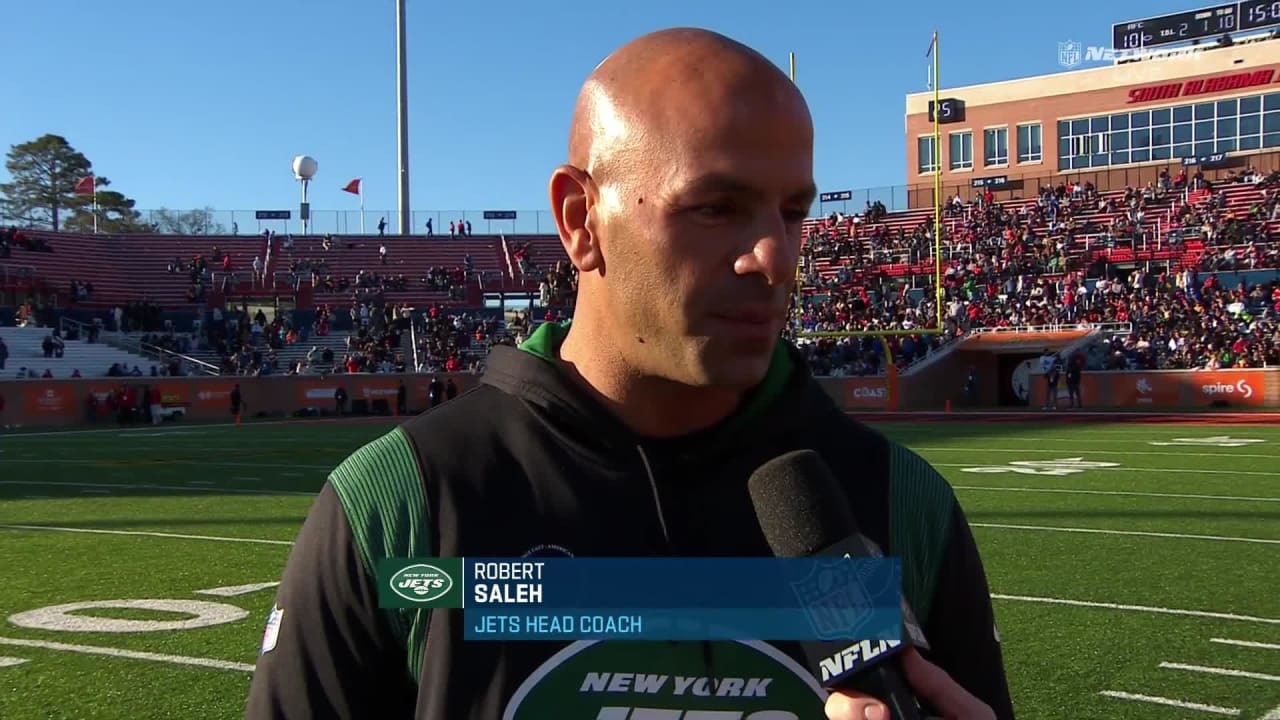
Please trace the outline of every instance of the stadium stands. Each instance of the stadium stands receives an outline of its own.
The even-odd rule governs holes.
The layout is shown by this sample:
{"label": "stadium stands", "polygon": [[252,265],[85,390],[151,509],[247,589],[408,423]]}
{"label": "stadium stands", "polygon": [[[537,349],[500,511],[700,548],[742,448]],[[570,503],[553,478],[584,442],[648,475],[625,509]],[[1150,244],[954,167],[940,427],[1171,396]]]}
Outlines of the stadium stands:
{"label": "stadium stands", "polygon": [[[1214,183],[1182,172],[1141,188],[1099,193],[1088,184],[1064,183],[1024,199],[995,203],[988,194],[968,204],[956,198],[944,204],[942,248],[943,332],[884,338],[826,339],[802,343],[818,371],[837,374],[883,373],[884,342],[901,369],[974,328],[1049,324],[1142,316],[1143,302],[1186,308],[1231,297],[1225,305],[1271,296],[1273,285],[1174,299],[1170,289],[1204,288],[1202,274],[1280,267],[1280,172],[1265,178],[1249,169]],[[502,328],[464,316],[454,325],[454,308],[478,307],[484,291],[538,293],[543,306],[571,308],[575,279],[557,236],[215,236],[204,237],[83,235],[24,230],[1,237],[0,280],[7,289],[56,291],[62,308],[113,308],[148,301],[153,308],[188,312],[229,298],[298,292],[301,308],[328,305],[343,313],[353,304],[390,305],[413,316],[418,338],[417,367],[427,371],[474,365],[490,342],[511,340]],[[932,208],[893,212],[870,206],[860,215],[833,214],[805,222],[802,258],[802,301],[792,317],[803,331],[912,331],[937,327]],[[316,344],[328,346],[338,367],[349,362],[345,334],[319,341],[308,338],[311,329],[301,329],[301,341],[269,348],[248,365],[260,369],[263,358],[278,372],[288,372]],[[359,348],[376,368],[389,362],[413,365],[413,343],[407,339],[395,348]],[[238,353],[214,336],[191,354],[235,372]],[[1130,363],[1208,362],[1200,351],[1144,359],[1128,354]],[[1252,303],[1262,333],[1277,310]],[[1148,261],[1169,272],[1140,273],[1141,297],[1131,282]],[[1157,318],[1149,331],[1154,338],[1173,320]],[[1122,297],[1098,291],[1099,280],[1105,288],[1126,288]],[[432,307],[442,318],[424,324],[421,318]],[[125,322],[129,329],[161,330],[156,326]],[[1268,357],[1268,338],[1257,357]],[[1118,312],[1117,303],[1139,304]]]}
{"label": "stadium stands", "polygon": [[84,338],[61,340],[51,328],[23,327],[2,327],[0,337],[8,351],[7,359],[1,366],[0,374],[4,379],[35,378],[66,379],[74,377],[105,377],[114,366],[123,369],[123,374],[150,376],[161,369],[159,365],[138,355],[100,342],[90,343]]}

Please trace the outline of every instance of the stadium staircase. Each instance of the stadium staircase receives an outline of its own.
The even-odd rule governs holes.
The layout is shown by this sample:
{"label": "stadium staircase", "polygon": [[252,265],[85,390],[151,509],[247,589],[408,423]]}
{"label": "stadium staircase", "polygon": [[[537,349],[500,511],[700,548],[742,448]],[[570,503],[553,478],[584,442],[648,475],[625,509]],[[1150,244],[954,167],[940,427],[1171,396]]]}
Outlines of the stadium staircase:
{"label": "stadium staircase", "polygon": [[136,366],[144,376],[150,376],[153,368],[160,369],[156,363],[141,356],[102,342],[103,337],[99,336],[99,342],[89,343],[86,339],[65,340],[63,358],[45,358],[42,345],[44,340],[53,331],[49,328],[0,327],[0,334],[8,348],[9,356],[1,374],[7,379],[15,379],[22,368],[39,376],[47,369],[53,374],[53,379],[69,379],[77,369],[83,377],[103,377],[115,363],[126,367],[130,372]]}

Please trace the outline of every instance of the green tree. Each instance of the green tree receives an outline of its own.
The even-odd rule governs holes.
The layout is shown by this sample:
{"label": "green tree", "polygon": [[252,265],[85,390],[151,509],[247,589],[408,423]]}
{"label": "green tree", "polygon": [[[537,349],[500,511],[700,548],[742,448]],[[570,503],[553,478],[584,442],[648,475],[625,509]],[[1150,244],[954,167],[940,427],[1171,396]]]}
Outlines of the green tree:
{"label": "green tree", "polygon": [[[90,161],[59,135],[47,134],[32,141],[11,146],[5,163],[12,181],[0,184],[0,215],[25,226],[93,231],[93,196],[74,194],[74,184],[94,172]],[[99,176],[97,197],[100,232],[145,232],[151,229],[139,221],[139,215],[133,209],[134,201],[115,191],[101,191],[110,182]]]}
{"label": "green tree", "polygon": [[225,226],[216,221],[213,208],[207,207],[184,212],[162,208],[154,211],[151,215],[152,222],[159,233],[181,235],[219,235],[227,233]]}
{"label": "green tree", "polygon": [[[102,189],[110,184],[110,180],[99,175],[96,179],[96,200],[97,232],[102,233],[149,233],[155,231],[155,226],[144,222],[140,213],[134,209],[135,201],[118,192]],[[69,201],[71,216],[64,222],[64,230],[71,232],[90,233],[94,231],[95,199],[94,195],[73,195]]]}

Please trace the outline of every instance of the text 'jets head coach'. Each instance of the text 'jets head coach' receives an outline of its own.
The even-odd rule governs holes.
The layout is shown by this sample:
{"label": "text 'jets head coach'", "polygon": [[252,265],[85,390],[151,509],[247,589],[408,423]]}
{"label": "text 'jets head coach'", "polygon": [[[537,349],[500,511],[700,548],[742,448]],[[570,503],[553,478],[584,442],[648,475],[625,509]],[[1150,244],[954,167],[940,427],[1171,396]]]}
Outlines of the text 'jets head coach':
{"label": "text 'jets head coach'", "polygon": [[[916,694],[948,718],[1013,717],[983,567],[963,514],[946,482],[920,458],[846,416],[810,376],[801,356],[780,337],[794,285],[803,222],[815,197],[812,123],[804,98],[783,73],[757,52],[711,31],[676,29],[648,34],[619,48],[590,74],[575,105],[566,163],[553,172],[548,191],[564,250],[581,275],[572,324],[544,323],[520,348],[494,347],[480,386],[413,419],[353,453],[329,476],[291,551],[264,639],[246,710],[246,718],[414,718],[424,720],[648,717],[639,707],[679,711],[737,709],[742,717],[857,718],[882,716],[883,706],[842,693],[827,697],[792,648],[757,642],[463,642],[462,611],[379,609],[374,566],[381,557],[510,557],[551,552],[579,556],[770,556],[746,483],[756,468],[794,449],[815,449],[843,485],[862,533],[902,561],[903,588],[931,646],[925,659],[909,649],[903,663]],[[748,678],[752,692],[717,693],[673,691],[677,678]],[[611,682],[611,692],[593,692],[592,673],[631,673],[654,683]]]}

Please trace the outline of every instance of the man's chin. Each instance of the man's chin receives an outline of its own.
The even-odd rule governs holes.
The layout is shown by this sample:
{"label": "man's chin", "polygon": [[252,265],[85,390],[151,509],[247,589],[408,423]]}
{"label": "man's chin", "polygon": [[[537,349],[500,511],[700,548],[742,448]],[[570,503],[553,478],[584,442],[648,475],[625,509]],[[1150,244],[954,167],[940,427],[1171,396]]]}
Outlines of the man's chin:
{"label": "man's chin", "polygon": [[739,347],[726,348],[720,347],[706,347],[697,362],[697,373],[703,386],[748,389],[758,385],[767,375],[774,352],[775,342],[765,346],[747,348]]}

